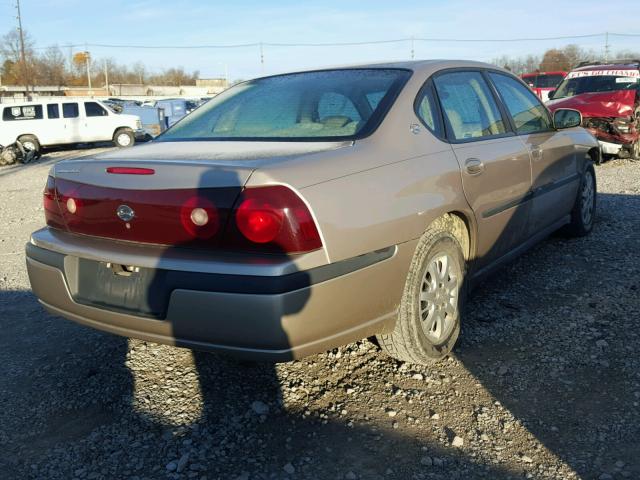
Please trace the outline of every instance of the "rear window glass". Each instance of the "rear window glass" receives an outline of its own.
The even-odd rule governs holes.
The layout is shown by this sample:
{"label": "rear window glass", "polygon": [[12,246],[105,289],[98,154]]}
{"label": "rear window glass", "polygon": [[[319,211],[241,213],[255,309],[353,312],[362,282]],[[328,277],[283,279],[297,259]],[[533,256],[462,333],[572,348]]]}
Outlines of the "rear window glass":
{"label": "rear window glass", "polygon": [[451,132],[456,140],[467,140],[498,135],[505,133],[506,129],[499,109],[488,86],[480,73],[474,72],[457,72],[441,74],[436,77],[434,82],[443,112],[448,121]]}
{"label": "rear window glass", "polygon": [[382,91],[378,92],[373,92],[366,95],[367,101],[368,101],[371,108],[373,109],[377,108],[378,105],[384,96],[386,92]]}
{"label": "rear window glass", "polygon": [[26,105],[22,106],[9,106],[4,108],[3,113],[3,120],[6,121],[31,120],[43,118],[43,109],[42,105]]}
{"label": "rear window glass", "polygon": [[59,108],[58,104],[48,104],[47,107],[47,115],[49,119],[55,119],[59,118]]}
{"label": "rear window glass", "polygon": [[561,75],[541,75],[536,78],[536,87],[541,88],[554,88],[565,78]]}
{"label": "rear window glass", "polygon": [[550,74],[546,75],[541,75],[529,76],[523,77],[523,81],[534,88],[554,88],[564,79],[563,75],[559,74]]}
{"label": "rear window glass", "polygon": [[79,116],[79,112],[78,105],[77,103],[63,103],[63,117],[66,118],[75,118]]}
{"label": "rear window glass", "polygon": [[339,93],[330,92],[322,94],[322,95],[318,103],[318,117],[321,121],[325,121],[330,117],[338,116],[339,117],[346,117],[360,122],[361,117],[353,102],[345,95]]}
{"label": "rear window glass", "polygon": [[395,69],[344,69],[301,73],[270,77],[254,80],[235,86],[211,100],[163,134],[160,140],[249,140],[323,140],[355,138],[360,134],[369,132],[383,117],[387,109],[410,75],[410,71]]}
{"label": "rear window glass", "polygon": [[416,99],[415,110],[417,115],[430,130],[441,138],[444,134],[432,89],[430,85],[426,85],[421,91]]}

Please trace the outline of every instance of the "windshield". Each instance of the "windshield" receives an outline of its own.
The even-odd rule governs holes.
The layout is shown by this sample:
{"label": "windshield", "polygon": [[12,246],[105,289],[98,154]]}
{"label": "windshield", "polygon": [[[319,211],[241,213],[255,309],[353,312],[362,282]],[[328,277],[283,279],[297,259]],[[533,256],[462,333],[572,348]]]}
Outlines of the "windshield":
{"label": "windshield", "polygon": [[249,140],[256,141],[275,140],[288,141],[350,139],[368,135],[375,129],[410,75],[410,71],[395,69],[345,69],[291,74],[264,78],[246,82],[233,87],[214,98],[158,137],[160,141],[201,140]]}
{"label": "windshield", "polygon": [[556,91],[553,97],[555,99],[574,96],[585,93],[604,92],[627,90],[633,90],[638,88],[638,79],[637,72],[629,71],[629,76],[621,75],[604,75],[572,76],[573,74],[565,78]]}

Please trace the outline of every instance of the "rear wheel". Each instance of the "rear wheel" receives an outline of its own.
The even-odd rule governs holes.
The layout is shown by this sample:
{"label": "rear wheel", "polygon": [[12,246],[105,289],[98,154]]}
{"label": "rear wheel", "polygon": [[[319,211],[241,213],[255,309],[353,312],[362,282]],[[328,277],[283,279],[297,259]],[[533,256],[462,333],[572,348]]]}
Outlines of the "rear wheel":
{"label": "rear wheel", "polygon": [[395,328],[390,334],[381,334],[377,336],[378,343],[385,352],[394,358],[416,364],[427,364],[441,359],[451,351],[458,337],[460,330],[460,316],[465,290],[465,278],[466,266],[462,248],[454,230],[448,223],[449,217],[447,216],[440,221],[436,221],[424,234],[419,242],[408,274]]}
{"label": "rear wheel", "polygon": [[18,138],[18,140],[26,150],[30,150],[39,153],[41,147],[39,142],[37,138],[33,135],[23,135]]}
{"label": "rear wheel", "polygon": [[135,136],[132,130],[127,128],[123,128],[117,130],[114,135],[113,140],[115,146],[122,148],[133,146],[135,142]]}
{"label": "rear wheel", "polygon": [[597,192],[595,173],[593,166],[589,165],[585,170],[582,177],[577,197],[571,213],[571,222],[566,226],[564,230],[568,235],[578,237],[588,235],[592,230],[595,217]]}

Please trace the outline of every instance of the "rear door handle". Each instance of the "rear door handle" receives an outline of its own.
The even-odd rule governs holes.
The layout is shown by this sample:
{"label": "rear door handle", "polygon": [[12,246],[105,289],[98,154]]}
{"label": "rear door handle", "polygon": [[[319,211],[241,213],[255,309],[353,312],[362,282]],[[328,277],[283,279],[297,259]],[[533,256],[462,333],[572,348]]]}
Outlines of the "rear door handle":
{"label": "rear door handle", "polygon": [[484,171],[484,165],[482,161],[476,158],[470,158],[465,161],[465,168],[468,174],[474,175],[478,175]]}

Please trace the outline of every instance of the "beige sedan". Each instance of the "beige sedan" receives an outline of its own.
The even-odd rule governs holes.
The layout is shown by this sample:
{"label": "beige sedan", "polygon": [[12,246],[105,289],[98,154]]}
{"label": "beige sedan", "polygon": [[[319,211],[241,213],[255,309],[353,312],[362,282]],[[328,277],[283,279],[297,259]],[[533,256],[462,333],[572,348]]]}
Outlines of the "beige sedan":
{"label": "beige sedan", "polygon": [[580,127],[580,112],[557,109],[553,118],[527,86],[512,74],[491,65],[461,61],[420,61],[301,72],[251,80],[231,88],[176,124],[151,144],[87,159],[63,161],[52,167],[43,198],[47,225],[33,234],[27,248],[27,265],[34,292],[50,312],[108,332],[181,346],[278,361],[299,358],[375,334],[382,349],[398,359],[421,364],[444,357],[453,348],[460,330],[463,299],[477,281],[556,230],[583,236],[592,230],[596,200],[594,164],[600,154],[597,140]]}

